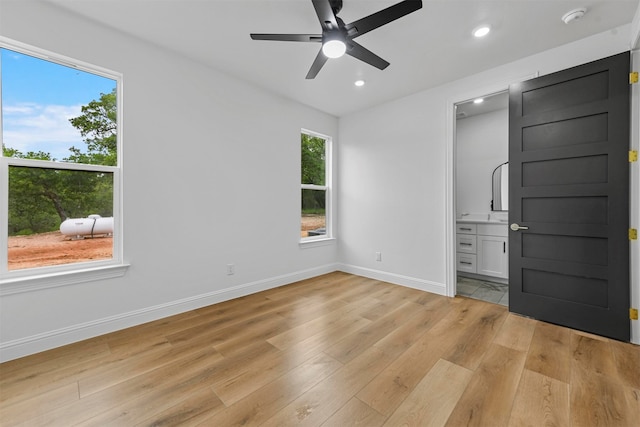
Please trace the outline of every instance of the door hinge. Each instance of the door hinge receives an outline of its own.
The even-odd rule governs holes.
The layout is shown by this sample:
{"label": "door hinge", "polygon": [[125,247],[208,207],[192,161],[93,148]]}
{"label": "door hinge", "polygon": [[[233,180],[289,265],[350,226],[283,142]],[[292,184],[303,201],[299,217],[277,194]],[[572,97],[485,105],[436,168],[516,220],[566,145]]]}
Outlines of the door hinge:
{"label": "door hinge", "polygon": [[633,320],[638,320],[638,309],[634,308],[630,308],[629,311],[630,319]]}
{"label": "door hinge", "polygon": [[637,229],[633,228],[630,228],[629,231],[629,240],[637,240],[638,238],[638,234]]}
{"label": "door hinge", "polygon": [[630,150],[629,153],[629,162],[632,163],[638,161],[638,151],[636,150]]}
{"label": "door hinge", "polygon": [[629,77],[629,84],[633,84],[638,83],[639,79],[639,74],[636,70],[635,72],[630,72]]}

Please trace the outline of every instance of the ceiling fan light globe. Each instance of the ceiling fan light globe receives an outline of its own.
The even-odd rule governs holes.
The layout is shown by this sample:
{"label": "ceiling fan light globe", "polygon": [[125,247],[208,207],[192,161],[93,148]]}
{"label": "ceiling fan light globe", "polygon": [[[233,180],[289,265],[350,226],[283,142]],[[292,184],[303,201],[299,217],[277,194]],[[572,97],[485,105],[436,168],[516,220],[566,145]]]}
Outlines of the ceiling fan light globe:
{"label": "ceiling fan light globe", "polygon": [[338,58],[344,55],[346,51],[346,44],[339,40],[329,40],[323,43],[322,50],[325,56],[329,58]]}

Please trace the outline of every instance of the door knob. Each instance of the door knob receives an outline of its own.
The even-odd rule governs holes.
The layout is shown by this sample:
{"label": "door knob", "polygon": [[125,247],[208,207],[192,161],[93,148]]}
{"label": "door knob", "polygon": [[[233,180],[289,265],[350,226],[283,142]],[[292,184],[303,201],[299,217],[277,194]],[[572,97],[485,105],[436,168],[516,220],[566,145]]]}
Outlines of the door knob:
{"label": "door knob", "polygon": [[516,223],[512,223],[510,226],[510,229],[513,231],[523,230],[527,230],[530,228],[527,226],[520,226],[520,225]]}

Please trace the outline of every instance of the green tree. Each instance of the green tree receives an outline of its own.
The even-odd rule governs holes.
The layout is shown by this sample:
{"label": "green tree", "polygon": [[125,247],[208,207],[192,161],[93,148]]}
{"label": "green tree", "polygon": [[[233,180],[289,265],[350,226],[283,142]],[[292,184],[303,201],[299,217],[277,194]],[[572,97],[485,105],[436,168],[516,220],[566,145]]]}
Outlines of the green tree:
{"label": "green tree", "polygon": [[308,184],[325,185],[325,167],[326,159],[325,140],[321,138],[312,136],[302,133],[301,136],[301,184]]}
{"label": "green tree", "polygon": [[[301,180],[302,184],[306,184],[325,185],[326,175],[326,141],[319,137],[312,136],[302,133],[301,136]],[[325,192],[321,190],[316,190],[304,189],[302,192],[302,213],[319,213],[324,214],[325,210]]]}
{"label": "green tree", "polygon": [[69,148],[73,154],[64,160],[71,162],[115,166],[117,163],[117,106],[116,91],[114,87],[112,92],[108,94],[101,94],[99,101],[93,100],[87,105],[81,108],[82,115],[78,117],[70,119],[71,124],[79,130],[87,146],[87,152],[83,153],[78,148],[74,147]]}

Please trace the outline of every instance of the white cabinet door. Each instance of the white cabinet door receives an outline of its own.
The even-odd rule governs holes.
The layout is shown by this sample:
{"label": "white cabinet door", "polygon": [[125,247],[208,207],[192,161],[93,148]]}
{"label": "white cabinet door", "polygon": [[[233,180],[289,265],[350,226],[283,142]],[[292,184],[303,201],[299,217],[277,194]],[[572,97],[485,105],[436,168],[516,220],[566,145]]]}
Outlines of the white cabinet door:
{"label": "white cabinet door", "polygon": [[477,273],[489,276],[493,276],[503,278],[508,278],[508,237],[477,235]]}

